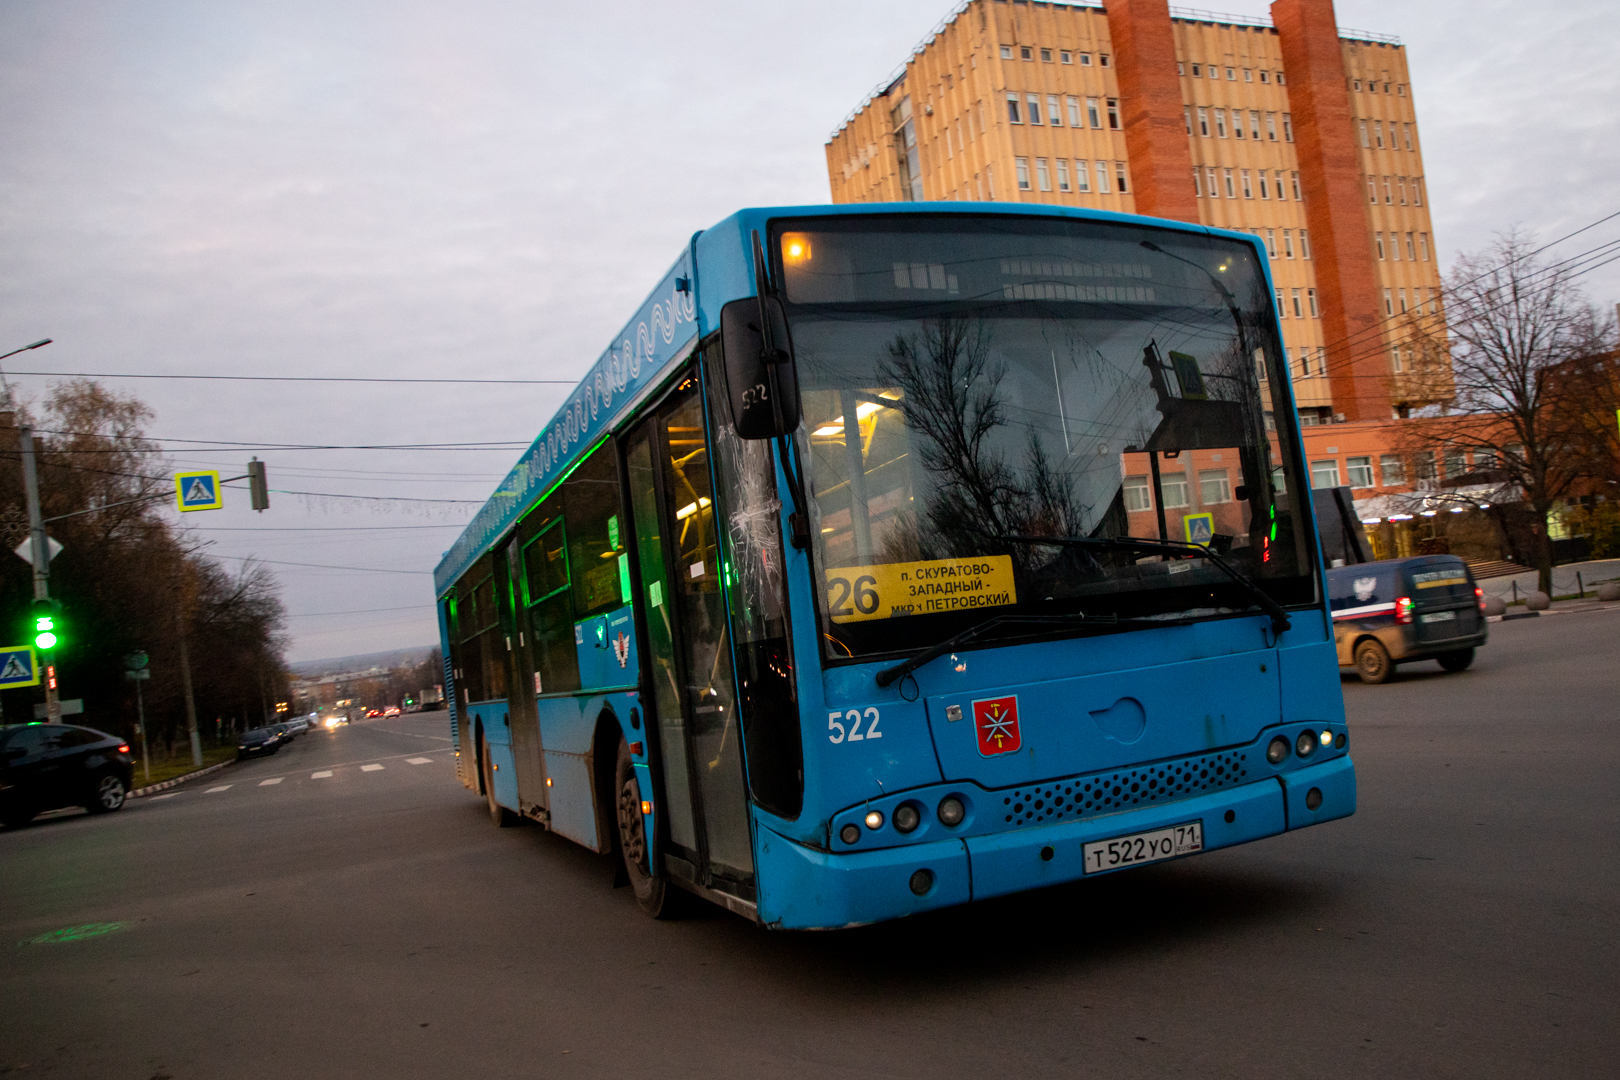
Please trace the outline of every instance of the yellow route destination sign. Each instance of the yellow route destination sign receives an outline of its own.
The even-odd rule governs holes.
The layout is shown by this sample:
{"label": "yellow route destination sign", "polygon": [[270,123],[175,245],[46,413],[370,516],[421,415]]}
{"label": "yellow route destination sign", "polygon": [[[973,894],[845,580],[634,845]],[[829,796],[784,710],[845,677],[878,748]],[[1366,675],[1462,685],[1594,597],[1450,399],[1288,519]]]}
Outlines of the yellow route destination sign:
{"label": "yellow route destination sign", "polygon": [[829,611],[834,622],[841,623],[1009,605],[1017,602],[1011,556],[995,555],[966,559],[931,560],[836,568],[825,572]]}

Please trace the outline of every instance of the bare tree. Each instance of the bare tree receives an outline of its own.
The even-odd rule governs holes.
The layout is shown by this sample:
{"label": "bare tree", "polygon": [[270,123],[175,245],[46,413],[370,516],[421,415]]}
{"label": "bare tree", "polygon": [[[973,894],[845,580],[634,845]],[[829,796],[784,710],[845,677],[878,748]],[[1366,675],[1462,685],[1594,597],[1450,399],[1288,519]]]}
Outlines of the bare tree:
{"label": "bare tree", "polygon": [[[1570,270],[1538,257],[1533,236],[1513,230],[1482,251],[1461,256],[1442,287],[1456,407],[1411,425],[1405,449],[1455,463],[1464,451],[1473,451],[1475,476],[1492,479],[1517,492],[1530,511],[1540,589],[1551,589],[1552,552],[1548,534],[1548,517],[1592,472],[1593,450],[1581,380],[1568,377],[1580,360],[1602,350],[1612,328],[1587,302]],[[1435,337],[1423,342],[1431,355],[1444,355],[1446,343]]]}

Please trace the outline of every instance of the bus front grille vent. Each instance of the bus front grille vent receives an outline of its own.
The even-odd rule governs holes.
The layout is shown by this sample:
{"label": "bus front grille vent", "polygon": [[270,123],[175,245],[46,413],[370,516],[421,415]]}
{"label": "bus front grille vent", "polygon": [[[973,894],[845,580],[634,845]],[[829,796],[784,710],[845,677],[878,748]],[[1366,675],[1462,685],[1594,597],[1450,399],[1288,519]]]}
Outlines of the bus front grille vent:
{"label": "bus front grille vent", "polygon": [[1124,808],[1167,801],[1237,785],[1247,779],[1246,752],[1235,751],[1046,783],[1018,789],[1004,795],[1004,822],[1017,826],[1084,817]]}

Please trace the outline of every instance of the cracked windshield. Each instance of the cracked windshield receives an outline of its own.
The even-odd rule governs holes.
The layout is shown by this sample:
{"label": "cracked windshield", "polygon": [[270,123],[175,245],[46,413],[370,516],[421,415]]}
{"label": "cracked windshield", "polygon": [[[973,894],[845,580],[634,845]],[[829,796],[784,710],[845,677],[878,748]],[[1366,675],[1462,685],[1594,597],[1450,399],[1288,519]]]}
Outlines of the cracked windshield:
{"label": "cracked windshield", "polygon": [[1250,249],[1226,240],[1101,223],[938,218],[898,220],[874,231],[871,219],[793,224],[776,234],[804,408],[805,468],[821,591],[824,646],[830,660],[923,647],[987,617],[1012,613],[1189,619],[1249,610],[1253,599],[1205,558],[1034,543],[1010,537],[1136,538],[1204,543],[1285,604],[1313,597],[1305,524],[1296,510],[1298,463],[1281,449],[1276,426],[1291,423],[1287,408],[1274,413],[1268,388],[1288,376],[1276,345],[1264,279]]}

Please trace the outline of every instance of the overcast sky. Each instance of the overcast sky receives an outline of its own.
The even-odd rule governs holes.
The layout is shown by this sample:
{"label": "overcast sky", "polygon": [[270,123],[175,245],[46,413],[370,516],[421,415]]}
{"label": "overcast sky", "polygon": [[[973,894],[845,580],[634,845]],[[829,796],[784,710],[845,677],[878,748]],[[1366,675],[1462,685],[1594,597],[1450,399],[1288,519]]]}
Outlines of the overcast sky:
{"label": "overcast sky", "polygon": [[[827,201],[824,142],[840,120],[950,9],[949,0],[523,3],[488,0],[230,4],[227,0],[6,0],[0,7],[0,353],[48,335],[56,343],[5,362],[6,370],[575,379],[593,362],[691,235],[741,206]],[[1619,4],[1597,0],[1533,6],[1473,0],[1340,2],[1340,25],[1400,35],[1408,48],[1437,238],[1446,262],[1517,223],[1549,240],[1620,209]],[[226,510],[187,518],[217,557],[277,560],[297,660],[433,643],[430,568],[519,453],[505,450],[263,451],[273,488],[356,498],[273,495],[270,511],[255,515],[236,492]],[[179,465],[241,470],[251,450],[206,451],[171,439],[272,443],[529,442],[562,399],[564,388],[112,380],[157,411],[151,429]],[[1620,301],[1620,262],[1583,278],[1595,302]],[[1620,237],[1620,218],[1554,249],[1560,256]],[[1265,3],[1227,0],[1223,11],[1264,16]],[[13,381],[37,400],[49,380],[18,375]]]}

